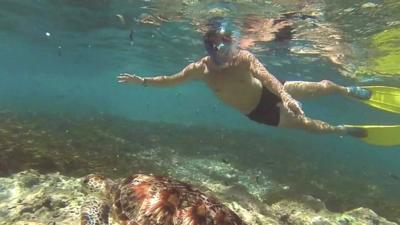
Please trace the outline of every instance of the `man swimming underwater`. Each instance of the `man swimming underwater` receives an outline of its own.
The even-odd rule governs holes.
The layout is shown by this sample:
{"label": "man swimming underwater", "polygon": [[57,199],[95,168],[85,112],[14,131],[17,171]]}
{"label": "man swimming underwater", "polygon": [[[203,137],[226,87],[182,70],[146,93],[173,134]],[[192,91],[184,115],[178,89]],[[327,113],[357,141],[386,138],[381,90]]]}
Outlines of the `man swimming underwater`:
{"label": "man swimming underwater", "polygon": [[305,116],[300,104],[296,99],[320,96],[337,93],[342,95],[363,98],[369,98],[368,90],[355,87],[344,87],[327,80],[317,82],[295,81],[287,81],[282,84],[275,76],[271,74],[255,56],[248,51],[240,49],[238,45],[239,36],[231,27],[230,23],[221,18],[214,18],[207,25],[207,30],[203,37],[204,43],[208,56],[188,65],[179,73],[169,76],[142,77],[125,73],[118,75],[118,82],[138,84],[152,86],[169,86],[179,84],[191,80],[200,80],[206,83],[213,92],[225,103],[235,108],[254,121],[271,126],[303,129],[311,132],[322,133],[336,133],[341,135],[348,134],[359,137],[366,135],[359,129],[354,129],[340,125],[334,126],[322,121],[309,118]]}

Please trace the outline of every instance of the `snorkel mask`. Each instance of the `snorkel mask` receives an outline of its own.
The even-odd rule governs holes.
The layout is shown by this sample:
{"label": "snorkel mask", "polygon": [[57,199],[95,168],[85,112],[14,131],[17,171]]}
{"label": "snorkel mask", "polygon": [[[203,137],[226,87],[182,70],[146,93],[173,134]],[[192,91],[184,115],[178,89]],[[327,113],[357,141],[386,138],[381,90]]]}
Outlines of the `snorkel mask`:
{"label": "snorkel mask", "polygon": [[206,33],[203,38],[204,44],[207,51],[213,62],[218,66],[222,66],[228,62],[238,50],[238,44],[239,33],[233,29],[232,24],[220,17],[211,19],[207,25],[208,29]]}

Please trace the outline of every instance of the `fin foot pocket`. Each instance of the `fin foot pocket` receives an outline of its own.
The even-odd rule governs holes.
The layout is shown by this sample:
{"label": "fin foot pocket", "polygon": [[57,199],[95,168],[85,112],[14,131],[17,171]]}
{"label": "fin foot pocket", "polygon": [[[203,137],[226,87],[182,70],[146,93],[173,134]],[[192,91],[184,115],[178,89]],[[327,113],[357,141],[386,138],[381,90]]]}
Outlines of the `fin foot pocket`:
{"label": "fin foot pocket", "polygon": [[368,136],[368,134],[367,130],[362,128],[356,127],[347,127],[346,132],[350,135],[354,137],[360,138],[364,138]]}
{"label": "fin foot pocket", "polygon": [[365,142],[372,145],[385,146],[389,147],[390,146],[400,146],[400,125],[344,125],[346,134],[356,137]]}
{"label": "fin foot pocket", "polygon": [[356,86],[349,86],[351,87],[347,87],[347,89],[349,96],[360,99],[361,100],[366,100],[370,99],[372,94],[371,91],[365,88],[360,87]]}

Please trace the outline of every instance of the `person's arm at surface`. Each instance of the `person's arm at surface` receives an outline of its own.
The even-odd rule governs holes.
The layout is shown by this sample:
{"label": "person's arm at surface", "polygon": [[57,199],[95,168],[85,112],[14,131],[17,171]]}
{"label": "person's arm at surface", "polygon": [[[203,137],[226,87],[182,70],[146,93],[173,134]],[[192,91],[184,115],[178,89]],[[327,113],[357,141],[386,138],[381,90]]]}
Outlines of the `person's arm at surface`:
{"label": "person's arm at surface", "polygon": [[199,78],[199,76],[202,72],[201,69],[203,68],[202,61],[192,63],[188,65],[181,71],[173,75],[165,75],[159,76],[143,77],[132,74],[124,73],[120,74],[117,78],[119,83],[127,83],[138,84],[147,86],[156,86],[163,87],[176,85],[184,82],[190,80]]}
{"label": "person's arm at surface", "polygon": [[295,114],[300,115],[304,114],[301,108],[299,102],[292,98],[292,96],[286,92],[281,82],[265,68],[263,64],[252,54],[246,51],[243,53],[245,58],[246,57],[250,64],[250,69],[253,75],[262,82],[263,86],[267,88],[270,91],[277,96],[279,96],[282,100],[283,105]]}

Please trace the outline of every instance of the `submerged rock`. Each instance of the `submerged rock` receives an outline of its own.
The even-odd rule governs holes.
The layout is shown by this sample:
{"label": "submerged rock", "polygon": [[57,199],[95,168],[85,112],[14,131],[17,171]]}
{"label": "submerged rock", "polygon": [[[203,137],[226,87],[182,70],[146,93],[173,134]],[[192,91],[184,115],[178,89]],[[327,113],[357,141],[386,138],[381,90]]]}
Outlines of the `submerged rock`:
{"label": "submerged rock", "polygon": [[365,3],[360,7],[363,8],[374,8],[378,6],[377,4],[370,2],[366,3]]}
{"label": "submerged rock", "polygon": [[373,225],[377,224],[382,225],[396,225],[397,223],[388,221],[384,218],[378,216],[376,213],[369,209],[363,208],[358,208],[341,214],[331,212],[326,209],[320,210],[318,212],[302,203],[293,201],[284,200],[279,202],[272,205],[271,208],[274,214],[279,216],[281,221],[287,224],[296,225],[338,225],[364,225],[369,224]]}
{"label": "submerged rock", "polygon": [[84,195],[81,191],[80,179],[64,177],[57,173],[43,175],[33,170],[29,170],[15,174],[7,178],[0,178],[1,201],[0,204],[0,224],[27,224],[31,225],[38,224],[52,224],[57,221],[57,224],[78,224],[77,218],[79,218],[79,207],[82,203]]}

